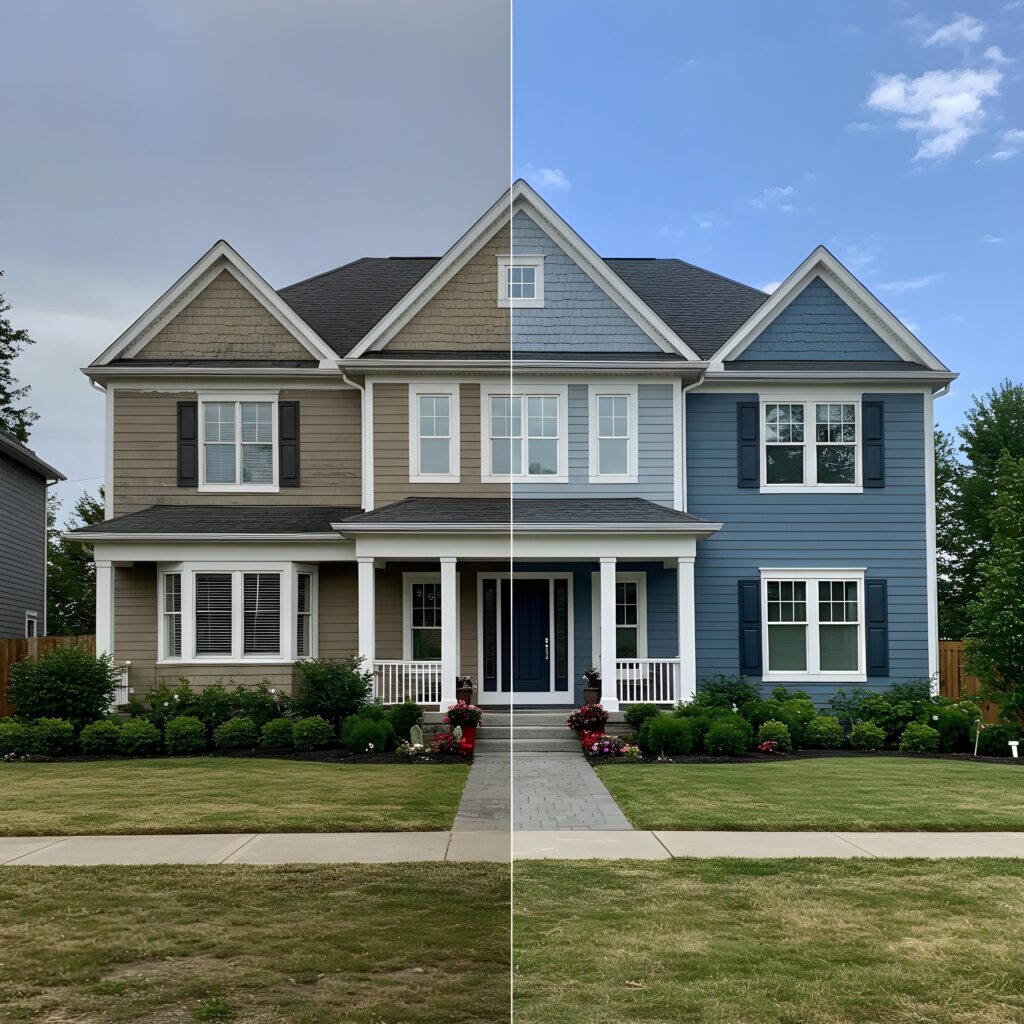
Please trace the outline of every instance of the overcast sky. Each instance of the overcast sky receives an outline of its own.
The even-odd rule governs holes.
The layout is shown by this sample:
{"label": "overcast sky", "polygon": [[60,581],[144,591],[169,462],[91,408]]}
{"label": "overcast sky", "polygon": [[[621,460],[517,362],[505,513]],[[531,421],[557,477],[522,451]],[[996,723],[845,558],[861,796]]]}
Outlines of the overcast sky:
{"label": "overcast sky", "polygon": [[215,0],[0,0],[0,108],[5,142],[0,181],[0,287],[13,307],[9,317],[37,341],[15,368],[40,415],[30,445],[71,479],[59,489],[67,510],[83,488],[96,491],[103,472],[103,401],[80,372],[218,238],[226,238],[276,288],[364,255],[418,255],[442,253],[506,187],[509,174],[509,29],[507,0]]}

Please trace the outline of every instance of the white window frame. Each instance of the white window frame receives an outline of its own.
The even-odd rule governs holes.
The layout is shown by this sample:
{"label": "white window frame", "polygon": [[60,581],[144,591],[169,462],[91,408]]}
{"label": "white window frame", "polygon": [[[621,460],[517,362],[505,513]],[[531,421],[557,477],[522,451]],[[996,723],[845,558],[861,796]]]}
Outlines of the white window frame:
{"label": "white window frame", "polygon": [[[199,472],[199,493],[279,493],[279,392],[246,392],[212,393],[203,392],[198,394]],[[272,462],[272,482],[259,484],[241,482],[242,472],[241,403],[270,403],[272,419],[271,428]],[[206,483],[206,458],[205,415],[203,405],[212,403],[235,403],[235,438],[236,484]]]}
{"label": "white window frame", "polygon": [[[291,640],[295,661],[303,661],[318,657],[318,609],[319,605],[318,576],[315,565],[296,563],[292,566],[289,602],[291,615]],[[309,649],[306,655],[299,654],[297,648],[298,584],[299,574],[306,574],[310,576]],[[286,603],[282,594],[282,604]]]}
{"label": "white window frame", "polygon": [[[318,656],[318,632],[319,598],[317,565],[294,562],[181,562],[177,563],[158,563],[157,582],[157,665],[177,666],[190,665],[292,664],[297,661]],[[278,573],[281,577],[280,602],[280,653],[276,655],[247,655],[243,653],[244,611],[243,575],[249,573]],[[225,573],[231,575],[232,600],[231,655],[197,655],[195,649],[195,576],[204,573]],[[165,657],[166,643],[164,596],[164,575],[181,573],[181,657]],[[297,575],[300,571],[312,575],[310,637],[311,653],[301,657],[296,654]]]}
{"label": "white window frame", "polygon": [[[763,567],[759,569],[761,582],[760,600],[763,682],[787,682],[866,683],[866,643],[865,568],[783,568]],[[820,671],[818,582],[853,581],[858,584],[858,671]],[[807,584],[807,671],[770,671],[768,656],[768,611],[767,586],[768,582],[803,582]]]}
{"label": "white window frame", "polygon": [[[409,483],[460,483],[460,388],[459,383],[420,381],[408,384],[409,400]],[[444,396],[450,399],[449,472],[445,474],[423,472],[420,467],[419,397],[432,395]]]}
{"label": "white window frame", "polygon": [[[413,627],[412,614],[412,591],[415,583],[441,583],[441,572],[403,572],[402,645],[404,661],[413,661],[412,631]],[[456,572],[456,630],[461,612],[461,574]],[[446,613],[442,602],[442,624]],[[457,661],[461,664],[461,649],[457,654]]]}
{"label": "white window frame", "polygon": [[[636,659],[620,659],[624,660],[642,660],[648,658],[648,627],[647,572],[616,572],[616,584],[623,582],[634,582],[637,586],[637,615],[638,623],[637,654]],[[601,645],[600,572],[591,573],[591,610],[592,636],[591,665],[598,665],[600,661]]]}
{"label": "white window frame", "polygon": [[[761,394],[759,411],[760,493],[767,494],[803,493],[809,491],[821,493],[862,493],[862,458],[863,454],[861,396],[850,394],[830,394],[812,396],[785,394]],[[855,406],[856,427],[855,448],[855,481],[850,484],[820,484],[816,482],[817,471],[816,450],[816,408],[817,404],[851,404]],[[803,484],[767,484],[767,406],[777,404],[800,405],[804,408]]]}
{"label": "white window frame", "polygon": [[[506,254],[497,256],[497,305],[502,308],[543,308],[545,303],[544,296],[544,255],[514,255]],[[535,269],[535,296],[529,299],[510,299],[508,295],[508,269],[514,266],[531,267]]]}
{"label": "white window frame", "polygon": [[[30,639],[39,637],[39,612],[26,610],[25,613],[25,623],[24,636]],[[34,624],[35,628],[33,632],[29,632],[29,622]]]}
{"label": "white window frame", "polygon": [[[639,475],[638,414],[638,388],[636,384],[615,385],[609,384],[589,385],[588,408],[589,457],[589,483],[637,483]],[[601,397],[625,397],[628,401],[627,471],[623,474],[600,474],[599,448],[601,439],[599,435],[600,423],[599,410]]]}
{"label": "white window frame", "polygon": [[[507,386],[481,386],[481,482],[486,483],[505,483],[512,482],[544,485],[551,484],[564,484],[568,482],[568,385],[545,385],[537,383],[518,384],[511,389]],[[547,475],[522,473],[518,474],[494,474],[491,467],[491,398],[511,396],[539,396],[558,397],[557,473]],[[522,467],[527,467],[528,438],[526,410],[523,406],[523,435],[521,442],[523,449]]]}

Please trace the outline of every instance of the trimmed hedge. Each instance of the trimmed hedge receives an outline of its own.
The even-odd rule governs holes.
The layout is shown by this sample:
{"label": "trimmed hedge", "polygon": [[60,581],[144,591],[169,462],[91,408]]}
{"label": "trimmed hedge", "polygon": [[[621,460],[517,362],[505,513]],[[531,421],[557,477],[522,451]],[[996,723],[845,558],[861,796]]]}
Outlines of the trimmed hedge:
{"label": "trimmed hedge", "polygon": [[726,756],[739,757],[744,756],[749,752],[753,739],[753,732],[748,722],[739,714],[731,713],[728,717],[723,716],[711,722],[704,739],[705,752],[713,756]]}
{"label": "trimmed hedge", "polygon": [[841,748],[845,740],[845,732],[838,719],[827,715],[822,715],[807,724],[804,735],[804,742],[807,747],[832,750]]}
{"label": "trimmed hedge", "polygon": [[660,714],[656,717],[648,718],[642,725],[637,736],[637,743],[646,756],[662,756],[685,755],[692,753],[696,745],[695,730],[691,720]]}
{"label": "trimmed hedge", "polygon": [[167,722],[164,731],[164,742],[167,753],[173,755],[182,755],[203,752],[207,747],[207,738],[206,727],[200,719],[190,716],[180,716]]}
{"label": "trimmed hedge", "polygon": [[328,748],[335,744],[335,735],[330,723],[320,716],[315,715],[297,720],[293,727],[293,741],[295,750],[311,750]]}
{"label": "trimmed hedge", "polygon": [[792,738],[789,727],[784,722],[773,720],[768,720],[761,725],[758,731],[756,741],[758,745],[768,742],[775,742],[777,751],[786,753],[792,752],[793,748]]}
{"label": "trimmed hedge", "polygon": [[144,756],[159,753],[162,740],[160,730],[150,722],[144,719],[136,718],[123,723],[118,729],[117,746],[118,753],[124,756]]}
{"label": "trimmed hedge", "polygon": [[239,717],[230,719],[214,729],[213,738],[214,745],[220,749],[250,749],[256,746],[258,738],[257,728],[252,719],[245,717]]}
{"label": "trimmed hedge", "polygon": [[851,728],[848,739],[851,748],[863,751],[874,751],[882,748],[886,740],[886,735],[883,729],[870,722],[858,722]]}
{"label": "trimmed hedge", "polygon": [[109,719],[103,719],[84,726],[79,737],[79,742],[83,753],[89,755],[111,755],[117,752],[118,738],[120,727],[116,721]]}
{"label": "trimmed hedge", "polygon": [[290,748],[294,746],[294,724],[290,719],[279,718],[267,722],[262,728],[260,738],[260,746],[265,749],[284,748]]}

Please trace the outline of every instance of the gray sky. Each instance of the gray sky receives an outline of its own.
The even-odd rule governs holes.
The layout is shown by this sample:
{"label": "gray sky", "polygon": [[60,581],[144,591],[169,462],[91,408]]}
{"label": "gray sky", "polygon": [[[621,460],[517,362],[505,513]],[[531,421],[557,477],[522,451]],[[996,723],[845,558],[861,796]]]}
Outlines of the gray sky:
{"label": "gray sky", "polygon": [[33,430],[30,445],[70,478],[59,490],[67,511],[83,488],[95,492],[103,472],[103,401],[77,369],[92,360],[218,238],[226,238],[276,288],[364,255],[427,255],[442,252],[507,186],[510,160],[508,0],[324,0],[0,0],[0,106],[5,142],[0,187],[0,287],[13,307],[10,317],[37,341],[15,367],[42,418]]}

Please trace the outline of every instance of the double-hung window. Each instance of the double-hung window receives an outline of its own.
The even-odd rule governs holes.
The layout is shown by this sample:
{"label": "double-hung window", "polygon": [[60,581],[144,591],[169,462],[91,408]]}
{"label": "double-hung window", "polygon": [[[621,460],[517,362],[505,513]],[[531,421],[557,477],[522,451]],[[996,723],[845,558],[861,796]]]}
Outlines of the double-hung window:
{"label": "double-hung window", "polygon": [[616,658],[636,659],[639,655],[639,580],[623,580],[616,583]]}
{"label": "double-hung window", "polygon": [[442,617],[441,584],[439,579],[411,575],[406,578],[406,627],[407,631],[406,648],[408,656],[414,661],[437,661],[441,659],[441,635]]}
{"label": "double-hung window", "polygon": [[498,259],[498,290],[497,303],[499,307],[539,308],[544,306],[544,257],[535,255],[500,255]]}
{"label": "double-hung window", "polygon": [[295,620],[296,628],[296,647],[295,652],[297,657],[308,657],[312,654],[313,638],[312,634],[313,616],[313,574],[309,572],[297,572],[296,577],[296,616]]}
{"label": "double-hung window", "polygon": [[858,490],[861,484],[860,405],[858,400],[845,399],[833,401],[762,401],[762,489],[766,491],[812,488],[823,490],[848,491]]}
{"label": "double-hung window", "polygon": [[269,396],[256,396],[239,400],[227,397],[212,396],[201,400],[200,420],[202,448],[200,489],[214,491],[276,491],[278,482],[277,461],[277,399]]}
{"label": "double-hung window", "polygon": [[865,676],[864,575],[862,570],[762,570],[762,604],[765,627],[764,650],[765,679],[781,681],[824,680],[864,681]]}
{"label": "double-hung window", "polygon": [[162,575],[163,657],[168,659],[181,658],[182,652],[182,573],[166,573]]}
{"label": "double-hung window", "polygon": [[637,386],[633,385],[617,386],[591,385],[589,395],[589,424],[590,428],[589,475],[591,483],[636,483],[638,478],[638,430],[637,426],[638,410]]}
{"label": "double-hung window", "polygon": [[459,456],[459,388],[457,384],[430,385],[421,383],[409,385],[410,463],[410,482],[458,482],[460,477]]}
{"label": "double-hung window", "polygon": [[484,419],[485,438],[484,478],[506,480],[510,478],[538,480],[544,482],[564,482],[567,477],[566,459],[566,390],[557,389],[513,394],[485,393],[487,414]]}

